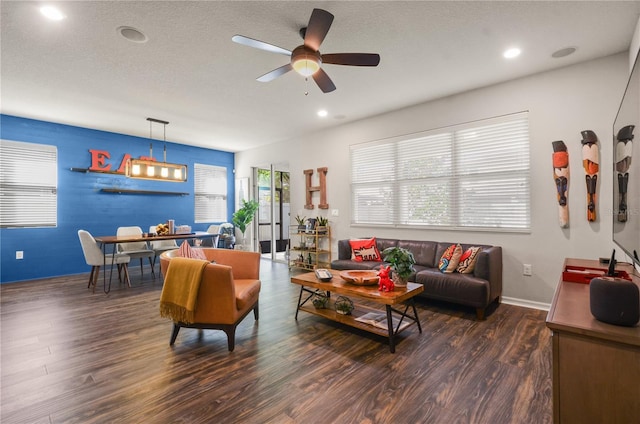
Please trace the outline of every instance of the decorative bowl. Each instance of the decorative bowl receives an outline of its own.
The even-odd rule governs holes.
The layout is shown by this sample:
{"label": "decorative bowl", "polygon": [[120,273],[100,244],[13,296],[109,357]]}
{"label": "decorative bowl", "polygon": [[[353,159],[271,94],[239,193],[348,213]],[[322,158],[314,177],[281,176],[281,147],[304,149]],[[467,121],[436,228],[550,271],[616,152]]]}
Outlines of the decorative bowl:
{"label": "decorative bowl", "polygon": [[370,270],[349,270],[340,272],[340,277],[344,280],[352,284],[359,285],[373,285],[378,284],[379,278],[376,271]]}

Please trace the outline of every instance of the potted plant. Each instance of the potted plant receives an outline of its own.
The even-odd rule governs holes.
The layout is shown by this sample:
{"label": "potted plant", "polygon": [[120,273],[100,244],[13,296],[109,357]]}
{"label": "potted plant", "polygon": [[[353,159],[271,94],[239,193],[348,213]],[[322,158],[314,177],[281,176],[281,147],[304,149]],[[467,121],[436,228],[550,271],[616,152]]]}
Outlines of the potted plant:
{"label": "potted plant", "polygon": [[297,230],[298,228],[298,232],[304,232],[306,229],[306,225],[305,220],[306,222],[306,217],[301,217],[300,215],[296,215],[295,219],[298,225]]}
{"label": "potted plant", "polygon": [[243,200],[242,207],[235,212],[232,217],[232,222],[241,233],[242,235],[242,245],[244,245],[245,234],[247,227],[253,219],[255,214],[258,209],[259,205],[257,201],[253,200],[248,200],[250,201]]}
{"label": "potted plant", "polygon": [[319,217],[316,217],[316,228],[319,234],[325,234],[327,231],[327,227],[329,222],[328,219],[329,218],[317,216]]}
{"label": "potted plant", "polygon": [[350,315],[354,308],[353,302],[348,298],[344,296],[338,296],[335,302],[334,306],[337,313],[343,315]]}
{"label": "potted plant", "polygon": [[408,249],[397,247],[390,247],[382,251],[383,260],[391,265],[391,269],[393,270],[392,279],[396,286],[406,286],[409,277],[415,270],[413,266],[416,262],[412,253]]}
{"label": "potted plant", "polygon": [[312,300],[313,306],[317,309],[325,309],[327,306],[329,299],[325,294],[318,290],[317,290],[314,295],[314,296]]}

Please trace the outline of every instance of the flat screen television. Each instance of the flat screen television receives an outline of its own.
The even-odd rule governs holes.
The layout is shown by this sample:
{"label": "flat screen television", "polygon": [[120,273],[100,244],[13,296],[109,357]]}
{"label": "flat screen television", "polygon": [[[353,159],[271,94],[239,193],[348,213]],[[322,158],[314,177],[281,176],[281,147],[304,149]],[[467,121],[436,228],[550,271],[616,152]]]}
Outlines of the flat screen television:
{"label": "flat screen television", "polygon": [[636,265],[640,267],[640,136],[636,136],[640,131],[640,59],[638,54],[616,117],[613,126],[613,200],[613,241],[618,246],[634,261]]}

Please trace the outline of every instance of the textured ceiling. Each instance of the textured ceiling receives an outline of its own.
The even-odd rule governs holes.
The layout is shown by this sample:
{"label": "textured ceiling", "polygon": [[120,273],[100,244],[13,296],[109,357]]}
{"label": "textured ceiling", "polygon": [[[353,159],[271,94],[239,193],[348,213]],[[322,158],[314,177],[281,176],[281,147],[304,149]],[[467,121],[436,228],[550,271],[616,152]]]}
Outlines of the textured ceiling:
{"label": "textured ceiling", "polygon": [[[148,116],[168,121],[167,141],[233,151],[300,137],[307,133],[433,99],[627,50],[640,12],[640,2],[541,2],[455,1],[315,2],[121,1],[55,2],[67,17],[61,22],[46,21],[38,12],[41,2],[2,1],[0,5],[1,47],[1,107],[2,113],[139,136],[149,136]],[[380,53],[381,61],[377,68],[324,65],[338,90],[324,95],[313,82],[291,72],[267,84],[255,81],[258,76],[287,63],[288,57],[232,43],[231,37],[237,33],[291,50],[303,42],[297,32],[307,23],[313,7],[322,8],[336,15],[333,24],[320,49],[322,53],[351,52]],[[148,42],[141,44],[126,40],[115,30],[121,26],[133,26],[147,35]],[[505,61],[501,52],[515,44],[524,50],[517,60]],[[550,57],[554,51],[570,46],[578,47],[575,54],[559,59]],[[330,114],[321,120],[315,113],[323,107]]]}

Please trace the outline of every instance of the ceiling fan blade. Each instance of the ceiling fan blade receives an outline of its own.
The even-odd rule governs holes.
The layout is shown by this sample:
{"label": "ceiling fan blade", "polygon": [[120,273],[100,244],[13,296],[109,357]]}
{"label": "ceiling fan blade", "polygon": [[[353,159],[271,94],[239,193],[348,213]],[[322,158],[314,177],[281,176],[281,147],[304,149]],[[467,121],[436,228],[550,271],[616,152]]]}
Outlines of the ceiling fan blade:
{"label": "ceiling fan blade", "polygon": [[335,91],[336,87],[330,78],[323,69],[319,69],[316,73],[314,73],[312,77],[321,90],[325,93]]}
{"label": "ceiling fan blade", "polygon": [[325,64],[345,65],[354,66],[377,66],[380,61],[380,57],[378,54],[362,53],[338,53],[334,54],[325,54],[321,55],[322,61]]}
{"label": "ceiling fan blade", "polygon": [[306,29],[304,40],[304,45],[317,51],[322,43],[330,28],[334,17],[332,14],[322,9],[313,9],[309,22]]}
{"label": "ceiling fan blade", "polygon": [[290,62],[287,64],[271,71],[257,78],[257,81],[263,82],[267,82],[271,81],[280,76],[292,70],[293,69]]}
{"label": "ceiling fan blade", "polygon": [[291,51],[285,49],[274,45],[247,37],[240,35],[235,35],[232,37],[232,41],[236,42],[236,43],[255,48],[275,53],[291,56]]}

